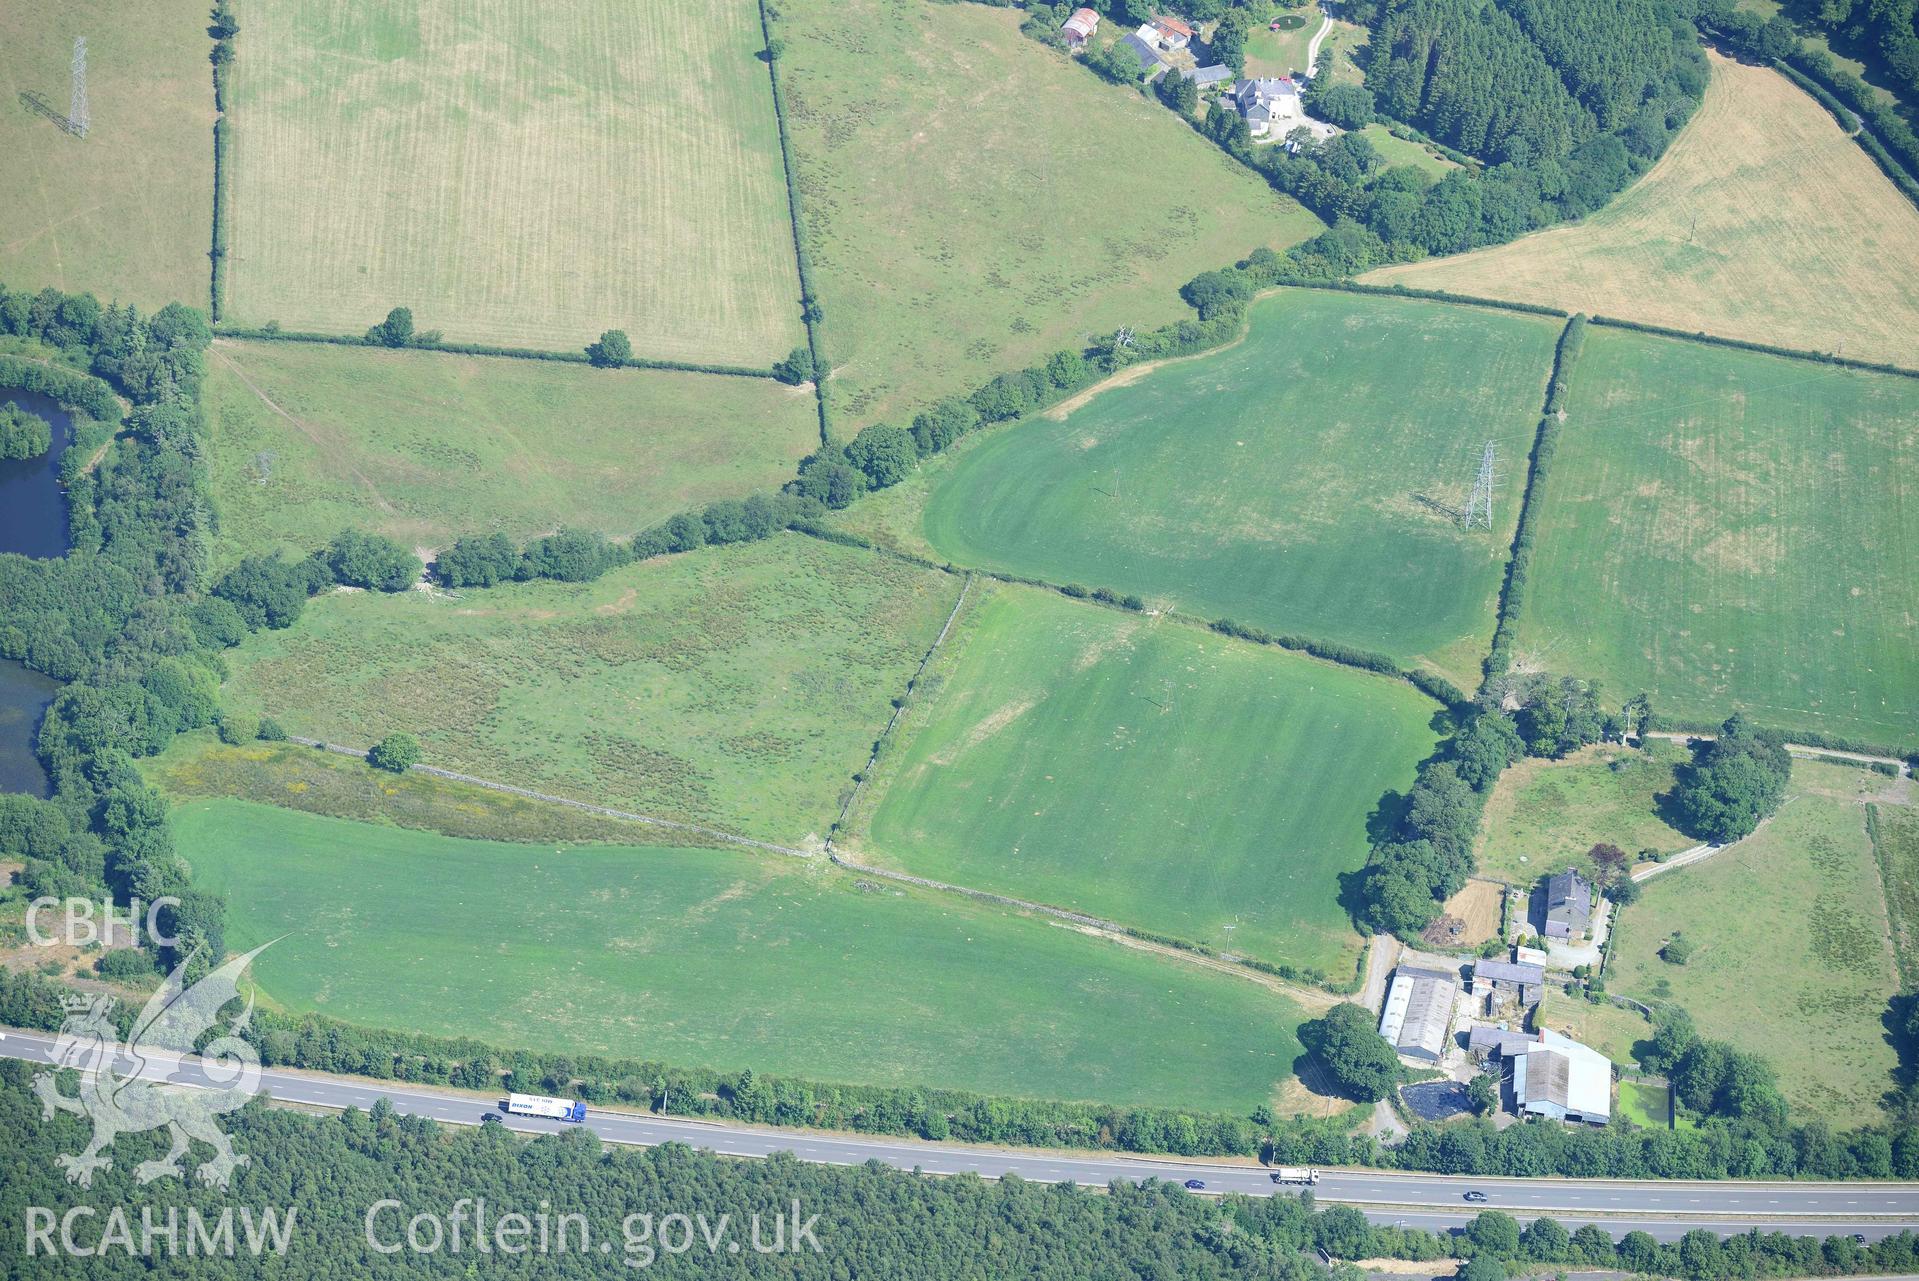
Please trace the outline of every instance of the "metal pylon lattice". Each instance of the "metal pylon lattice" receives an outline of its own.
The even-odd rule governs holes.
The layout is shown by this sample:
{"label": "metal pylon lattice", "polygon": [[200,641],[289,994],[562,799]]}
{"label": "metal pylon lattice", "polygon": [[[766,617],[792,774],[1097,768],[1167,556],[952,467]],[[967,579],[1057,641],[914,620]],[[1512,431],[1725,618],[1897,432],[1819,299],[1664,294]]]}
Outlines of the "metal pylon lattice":
{"label": "metal pylon lattice", "polygon": [[1488,440],[1484,446],[1478,474],[1465,514],[1465,529],[1481,526],[1489,530],[1493,528],[1492,509],[1493,493],[1496,474],[1496,443]]}
{"label": "metal pylon lattice", "polygon": [[90,126],[90,121],[86,79],[86,40],[83,35],[75,38],[71,67],[71,97],[68,118],[72,132],[81,137],[86,137]]}

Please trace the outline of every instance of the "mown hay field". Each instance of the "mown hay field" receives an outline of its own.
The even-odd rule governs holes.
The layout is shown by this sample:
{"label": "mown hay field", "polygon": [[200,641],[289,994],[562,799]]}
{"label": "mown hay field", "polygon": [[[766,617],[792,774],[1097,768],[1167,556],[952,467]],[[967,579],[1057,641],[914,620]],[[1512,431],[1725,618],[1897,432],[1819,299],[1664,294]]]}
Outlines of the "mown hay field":
{"label": "mown hay field", "polygon": [[1018,11],[913,0],[788,4],[778,28],[787,48],[781,63],[799,169],[805,237],[823,304],[825,353],[834,370],[828,392],[847,432],[881,417],[901,421],[939,396],[968,393],[989,377],[1126,325],[1151,326],[1189,317],[1177,288],[1202,271],[1228,265],[1260,246],[1282,248],[1317,234],[1319,222],[1153,102],[1109,84],[1020,33]]}
{"label": "mown hay field", "polygon": [[[1663,874],[1645,883],[1642,900],[1621,913],[1607,985],[1613,990],[1644,1001],[1669,1001],[1689,1011],[1704,1036],[1724,1040],[1767,1060],[1793,1106],[1838,1126],[1856,1126],[1878,1112],[1879,1099],[1893,1086],[1897,1057],[1880,1022],[1899,987],[1884,900],[1865,823],[1866,806],[1799,787],[1802,776],[1836,767],[1795,764],[1793,792],[1781,810],[1756,834],[1700,863]],[[1662,960],[1657,952],[1675,932],[1682,932],[1695,950],[1683,967]]]}
{"label": "mown hay field", "polygon": [[254,963],[253,975],[273,1003],[365,1024],[479,1038],[501,1046],[642,1057],[680,1064],[867,1084],[961,1088],[996,1094],[1243,1111],[1271,1101],[1299,1052],[1300,1008],[1261,986],[954,897],[866,885],[817,861],[709,850],[504,844],[462,840],[224,800],[188,802],[173,811],[179,846],[199,885],[227,896],[229,945],[238,951],[278,938]]}
{"label": "mown hay field", "polygon": [[[152,0],[139,4],[65,0],[57,4],[16,3],[0,8],[0,281],[15,290],[47,287],[95,294],[104,302],[118,300],[151,311],[175,300],[205,309],[209,297],[213,196],[213,95],[206,0]],[[69,109],[71,57],[76,36],[86,37],[91,130],[85,139],[74,138],[22,106],[20,92],[37,92],[63,116]]]}
{"label": "mown hay field", "polygon": [[1675,765],[1687,758],[1682,746],[1656,739],[1648,751],[1605,744],[1592,746],[1566,759],[1526,758],[1502,773],[1487,801],[1474,854],[1480,874],[1514,885],[1530,885],[1543,875],[1573,867],[1596,872],[1588,854],[1597,843],[1612,844],[1633,857],[1647,848],[1671,855],[1699,843],[1672,827],[1663,816],[1658,797],[1675,787]]}
{"label": "mown hay field", "polygon": [[1361,944],[1340,904],[1339,876],[1365,863],[1367,816],[1387,790],[1405,788],[1432,747],[1434,703],[1400,682],[1023,587],[997,586],[967,608],[882,764],[877,803],[860,855],[919,875],[1083,911],[1123,924],[1274,962],[1319,969],[1335,980],[1351,977]]}
{"label": "mown hay field", "polygon": [[823,836],[905,685],[959,595],[957,578],[789,533],[765,542],[685,554],[616,570],[589,584],[537,583],[458,593],[337,593],[311,603],[295,628],[258,635],[231,654],[226,701],[242,711],[274,715],[291,734],[362,748],[399,729],[419,736],[427,762],[486,779],[790,844]]}
{"label": "mown hay field", "polygon": [[1916,364],[1912,335],[1919,330],[1919,214],[1819,104],[1774,70],[1738,64],[1714,55],[1712,76],[1703,105],[1665,155],[1639,182],[1590,218],[1476,253],[1376,271],[1364,279],[1531,302],[1755,341],[1909,365]]}
{"label": "mown hay field", "polygon": [[758,10],[752,0],[704,0],[666,12],[599,0],[555,6],[517,0],[336,5],[319,0],[244,0],[233,79],[234,150],[227,310],[235,321],[358,333],[398,304],[413,308],[418,325],[471,341],[572,349],[610,328],[626,329],[639,356],[767,366],[802,338],[791,226]]}
{"label": "mown hay field", "polygon": [[379,531],[410,545],[439,549],[461,534],[502,530],[518,539],[570,526],[623,537],[694,505],[776,487],[792,475],[797,460],[818,445],[817,420],[809,393],[762,379],[648,370],[598,370],[567,364],[284,343],[219,341],[211,354],[205,402],[211,427],[213,491],[221,519],[220,559],[277,549],[304,554],[347,527]]}
{"label": "mown hay field", "polygon": [[1518,638],[1522,660],[1598,679],[1620,700],[1648,690],[1661,713],[1714,724],[1738,709],[1767,724],[1892,745],[1911,745],[1919,719],[1919,478],[1910,461],[1919,443],[1919,381],[1613,330],[1594,329],[1573,379],[1557,455],[1539,495],[1538,540]]}
{"label": "mown hay field", "polygon": [[[1492,637],[1498,592],[1521,502],[1523,465],[1538,422],[1558,327],[1552,320],[1427,302],[1285,289],[1253,305],[1248,337],[1231,348],[1123,378],[1064,415],[1033,419],[992,434],[958,460],[926,501],[925,529],[932,545],[955,562],[1135,592],[1185,611],[1377,650],[1405,663],[1423,662],[1470,689]],[[1467,531],[1449,510],[1465,507],[1488,439],[1501,457],[1492,528]]]}

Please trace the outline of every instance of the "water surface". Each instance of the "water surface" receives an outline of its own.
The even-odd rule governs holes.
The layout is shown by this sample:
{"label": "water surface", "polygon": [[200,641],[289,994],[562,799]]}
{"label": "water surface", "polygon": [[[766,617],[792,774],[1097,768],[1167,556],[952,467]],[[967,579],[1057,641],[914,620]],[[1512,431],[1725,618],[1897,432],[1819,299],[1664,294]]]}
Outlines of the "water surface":
{"label": "water surface", "polygon": [[22,792],[41,797],[49,795],[49,781],[33,752],[33,741],[44,711],[60,689],[60,683],[15,661],[0,659],[0,792]]}
{"label": "water surface", "polygon": [[59,461],[71,438],[71,416],[53,400],[40,393],[0,387],[0,406],[11,400],[27,411],[46,419],[52,427],[52,443],[47,453],[25,460],[0,459],[0,552],[16,552],[33,558],[61,557],[70,549],[66,499],[59,483]]}

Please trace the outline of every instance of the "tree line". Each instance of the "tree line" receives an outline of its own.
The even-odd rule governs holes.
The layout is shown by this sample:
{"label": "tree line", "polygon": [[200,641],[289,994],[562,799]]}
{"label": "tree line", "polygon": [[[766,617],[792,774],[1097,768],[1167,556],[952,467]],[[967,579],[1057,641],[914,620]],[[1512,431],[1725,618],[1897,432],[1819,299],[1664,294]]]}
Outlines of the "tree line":
{"label": "tree line", "polygon": [[[773,1219],[817,1215],[811,1234],[820,1251],[728,1252],[726,1275],[782,1277],[1023,1276],[1037,1278],[1259,1278],[1263,1281],[1359,1281],[1356,1258],[1465,1259],[1464,1281],[1495,1281],[1543,1267],[1593,1267],[1696,1281],[1910,1272],[1919,1264],[1919,1238],[1906,1231],[1869,1245],[1755,1230],[1725,1238],[1702,1227],[1669,1244],[1636,1230],[1617,1240],[1596,1224],[1570,1231],[1550,1217],[1522,1225],[1504,1212],[1486,1211],[1456,1233],[1372,1224],[1352,1206],[1320,1207],[1313,1195],[1195,1197],[1169,1181],[1115,1182],[1103,1190],[968,1175],[934,1180],[872,1162],[852,1167],[806,1164],[785,1153],[760,1161],[732,1161],[673,1142],[645,1150],[604,1144],[588,1130],[525,1138],[495,1124],[459,1128],[399,1114],[383,1101],[328,1117],[274,1108],[258,1099],[224,1119],[237,1147],[250,1158],[226,1192],[186,1182],[138,1185],[132,1167],[164,1150],[161,1134],[124,1134],[90,1193],[67,1183],[54,1159],[86,1142],[85,1118],[43,1115],[26,1063],[0,1062],[0,1124],[14,1141],[14,1201],[51,1209],[57,1219],[74,1205],[151,1204],[201,1211],[210,1222],[230,1205],[291,1207],[297,1214],[285,1256],[238,1253],[217,1265],[221,1275],[365,1278],[465,1273],[481,1257],[489,1274],[564,1277],[605,1275],[608,1256],[592,1249],[478,1256],[469,1230],[465,1254],[383,1252],[367,1239],[366,1212],[383,1199],[404,1207],[383,1221],[402,1241],[406,1219],[421,1211],[446,1216],[461,1198],[485,1202],[493,1215],[541,1210],[582,1216],[594,1241],[612,1242],[614,1259],[642,1264],[649,1275],[707,1277],[716,1265],[703,1248],[663,1249],[665,1214],[732,1221],[738,1239],[747,1241],[749,1216],[760,1215],[769,1244]],[[35,1275],[94,1279],[149,1276],[152,1262],[132,1252],[109,1248],[93,1258],[38,1253]],[[17,1258],[27,1257],[24,1221],[16,1215],[1,1230]],[[648,1229],[628,1254],[623,1226],[634,1213],[651,1213]]]}

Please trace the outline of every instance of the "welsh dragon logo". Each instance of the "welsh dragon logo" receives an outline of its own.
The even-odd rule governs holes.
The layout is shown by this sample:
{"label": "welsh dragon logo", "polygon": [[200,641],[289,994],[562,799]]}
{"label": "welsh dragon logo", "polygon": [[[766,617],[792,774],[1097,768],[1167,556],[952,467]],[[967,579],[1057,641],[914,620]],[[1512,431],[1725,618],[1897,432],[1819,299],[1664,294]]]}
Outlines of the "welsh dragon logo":
{"label": "welsh dragon logo", "polygon": [[[92,1140],[82,1152],[57,1157],[69,1181],[88,1188],[95,1172],[112,1164],[106,1154],[119,1136],[166,1127],[172,1144],[164,1158],[138,1163],[134,1174],[142,1185],[166,1177],[184,1177],[181,1161],[194,1139],[213,1149],[213,1157],[196,1168],[199,1180],[224,1190],[235,1170],[250,1160],[236,1153],[215,1118],[241,1107],[259,1091],[260,1067],[257,1052],[242,1036],[251,1020],[252,1002],[200,1051],[200,1078],[213,1088],[186,1088],[164,1084],[169,1067],[194,1051],[197,1040],[216,1025],[221,1009],[239,996],[238,979],[247,966],[268,944],[226,962],[189,986],[183,977],[191,955],[172,971],[142,1011],[123,1046],[110,1016],[114,998],[97,994],[65,998],[68,1013],[53,1049],[54,1070],[40,1072],[33,1083],[47,1120],[60,1111],[87,1116],[94,1124]],[[65,1067],[80,1072],[78,1095],[61,1093],[56,1072]]]}

